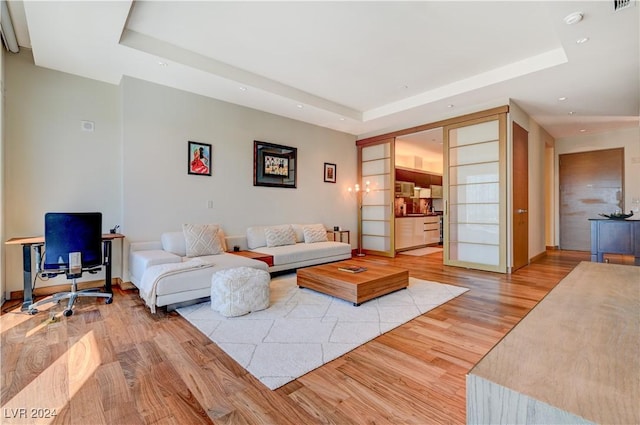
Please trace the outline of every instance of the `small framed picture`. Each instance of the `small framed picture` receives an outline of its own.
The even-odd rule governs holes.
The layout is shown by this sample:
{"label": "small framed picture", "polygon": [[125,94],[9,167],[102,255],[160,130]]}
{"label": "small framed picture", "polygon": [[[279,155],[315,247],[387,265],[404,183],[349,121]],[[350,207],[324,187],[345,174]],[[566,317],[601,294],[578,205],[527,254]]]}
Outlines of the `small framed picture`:
{"label": "small framed picture", "polygon": [[336,164],[328,163],[324,163],[324,182],[335,183],[336,183]]}
{"label": "small framed picture", "polygon": [[212,149],[210,144],[188,141],[188,174],[211,176],[211,153]]}

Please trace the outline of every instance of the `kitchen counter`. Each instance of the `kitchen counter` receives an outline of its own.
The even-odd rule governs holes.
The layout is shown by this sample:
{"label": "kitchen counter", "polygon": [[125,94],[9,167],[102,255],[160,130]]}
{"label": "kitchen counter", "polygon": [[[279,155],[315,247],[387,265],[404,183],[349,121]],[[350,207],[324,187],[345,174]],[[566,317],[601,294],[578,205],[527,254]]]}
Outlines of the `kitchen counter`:
{"label": "kitchen counter", "polygon": [[434,214],[408,214],[410,215],[396,217],[395,224],[395,247],[396,251],[417,248],[440,243],[440,224],[441,216]]}
{"label": "kitchen counter", "polygon": [[443,214],[439,213],[430,213],[426,214],[412,214],[402,215],[404,216],[398,215],[394,217],[396,218],[408,218],[423,217],[440,216]]}

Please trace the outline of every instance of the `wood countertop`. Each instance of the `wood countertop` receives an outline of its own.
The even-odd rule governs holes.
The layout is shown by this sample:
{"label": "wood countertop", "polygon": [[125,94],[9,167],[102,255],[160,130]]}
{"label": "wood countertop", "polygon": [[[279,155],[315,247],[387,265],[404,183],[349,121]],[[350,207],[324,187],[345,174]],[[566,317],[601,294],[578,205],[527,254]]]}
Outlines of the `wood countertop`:
{"label": "wood countertop", "polygon": [[[597,423],[640,424],[640,267],[589,262],[582,262],[562,281],[470,371],[467,380],[467,391],[477,391],[467,402],[467,420],[497,422],[528,418],[525,422],[547,421],[551,418],[568,418],[572,415]],[[481,406],[481,393],[491,393],[486,400],[493,407]],[[524,407],[532,400],[544,403],[528,408]],[[541,416],[544,409],[554,412],[552,416]],[[503,398],[501,407],[496,406],[496,398]],[[496,384],[500,389],[492,388]]]}

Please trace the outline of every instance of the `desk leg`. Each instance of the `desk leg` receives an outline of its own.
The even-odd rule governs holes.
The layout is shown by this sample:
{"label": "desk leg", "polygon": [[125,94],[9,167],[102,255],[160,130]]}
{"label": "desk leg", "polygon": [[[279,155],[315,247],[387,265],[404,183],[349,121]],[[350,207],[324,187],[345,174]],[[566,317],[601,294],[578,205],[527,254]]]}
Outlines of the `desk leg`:
{"label": "desk leg", "polygon": [[111,249],[112,247],[111,240],[103,240],[104,254],[105,276],[105,291],[112,294],[111,282],[112,280],[111,257]]}
{"label": "desk leg", "polygon": [[32,303],[33,301],[32,285],[31,280],[32,275],[31,254],[31,245],[25,244],[23,247],[23,301],[21,311],[26,311]]}

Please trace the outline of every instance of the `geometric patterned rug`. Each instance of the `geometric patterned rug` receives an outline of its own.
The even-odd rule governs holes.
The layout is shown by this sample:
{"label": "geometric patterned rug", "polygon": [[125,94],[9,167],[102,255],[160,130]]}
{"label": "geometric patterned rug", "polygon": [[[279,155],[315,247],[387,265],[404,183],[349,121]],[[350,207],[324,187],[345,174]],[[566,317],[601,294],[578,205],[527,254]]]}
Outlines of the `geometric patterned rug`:
{"label": "geometric patterned rug", "polygon": [[273,390],[336,358],[467,291],[469,289],[446,284],[426,281],[410,277],[408,288],[366,302],[357,307],[346,301],[310,290],[297,288],[295,273],[272,278],[270,286],[270,308],[237,317],[227,318],[212,310],[209,302],[178,308],[178,312],[267,387]]}

